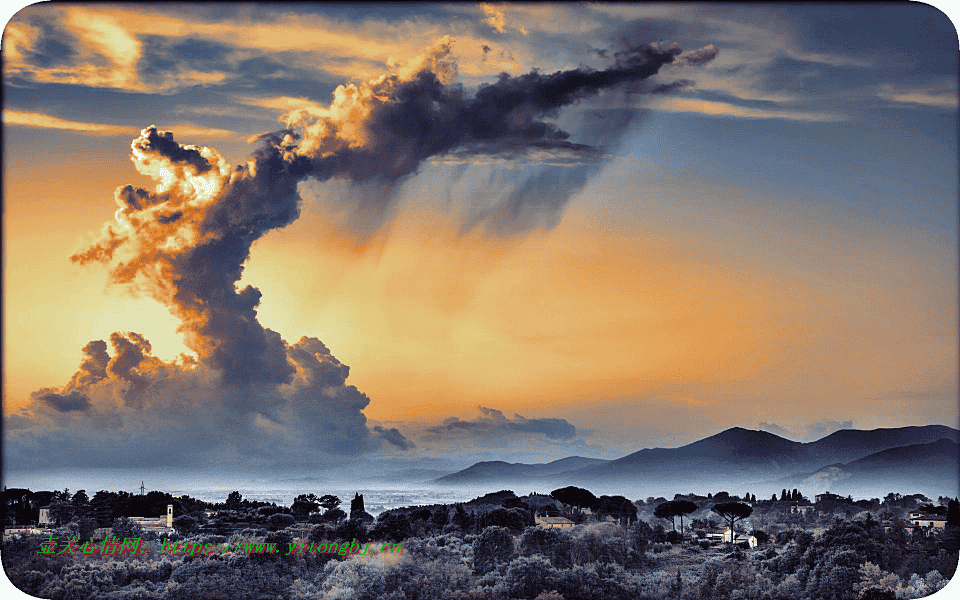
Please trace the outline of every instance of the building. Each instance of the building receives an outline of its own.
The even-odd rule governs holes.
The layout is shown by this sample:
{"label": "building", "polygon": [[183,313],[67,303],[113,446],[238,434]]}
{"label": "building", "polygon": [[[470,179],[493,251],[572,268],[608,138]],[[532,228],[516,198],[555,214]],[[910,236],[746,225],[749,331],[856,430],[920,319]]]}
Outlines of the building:
{"label": "building", "polygon": [[[906,533],[913,535],[914,534],[923,534],[923,529],[920,527],[911,523],[905,524],[900,524]],[[892,532],[897,525],[893,522],[889,521],[882,521],[881,524],[886,535]]]}
{"label": "building", "polygon": [[[716,527],[710,528],[704,530],[703,535],[698,538],[707,541],[713,544],[726,543],[730,543],[731,537],[731,531],[729,527],[725,529]],[[747,543],[750,548],[754,548],[758,545],[758,541],[755,536],[738,533],[734,539],[734,543]]]}
{"label": "building", "polygon": [[546,529],[552,528],[567,529],[571,529],[575,526],[574,522],[564,517],[542,517],[538,515],[535,518],[537,525]]}
{"label": "building", "polygon": [[52,525],[53,521],[51,513],[51,505],[47,505],[39,508],[39,518],[38,523],[41,525]]}
{"label": "building", "polygon": [[827,492],[815,496],[815,502],[818,503],[828,501],[832,501],[836,502],[845,500],[846,499],[834,493]]}
{"label": "building", "polygon": [[803,517],[809,513],[816,513],[815,507],[811,505],[802,505],[794,504],[790,506],[790,510],[791,514],[801,514]]}
{"label": "building", "polygon": [[26,526],[15,526],[13,527],[6,527],[3,532],[3,541],[5,542],[20,536],[23,535],[32,534],[39,535],[44,533],[42,529]]}
{"label": "building", "polygon": [[144,532],[148,532],[168,534],[173,532],[173,505],[168,503],[166,516],[158,517],[129,517],[130,521],[140,526]]}
{"label": "building", "polygon": [[[754,548],[758,545],[758,541],[756,537],[742,533],[738,533],[734,539],[734,543],[747,543],[750,548]],[[730,542],[732,534],[731,530],[728,528],[724,531],[723,540],[726,544]]]}
{"label": "building", "polygon": [[911,524],[920,528],[926,533],[940,533],[946,526],[946,517],[942,515],[928,514],[920,512],[911,512],[909,516],[909,520]]}

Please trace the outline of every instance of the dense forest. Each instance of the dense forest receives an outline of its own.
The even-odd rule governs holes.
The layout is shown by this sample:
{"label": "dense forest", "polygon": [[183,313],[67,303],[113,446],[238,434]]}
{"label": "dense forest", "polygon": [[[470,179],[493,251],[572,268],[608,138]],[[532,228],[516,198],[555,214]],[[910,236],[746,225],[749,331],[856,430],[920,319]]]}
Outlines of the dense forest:
{"label": "dense forest", "polygon": [[[76,599],[291,599],[302,598],[412,599],[573,599],[865,600],[922,598],[942,588],[953,575],[960,556],[960,527],[956,523],[957,501],[950,502],[949,525],[938,534],[911,534],[904,516],[919,505],[934,510],[923,497],[889,496],[882,501],[837,498],[817,504],[815,514],[796,514],[789,509],[804,499],[795,493],[757,502],[750,494],[744,496],[750,532],[759,545],[710,543],[701,535],[721,523],[724,510],[742,499],[723,492],[707,498],[693,495],[630,501],[618,496],[597,498],[578,487],[519,498],[511,491],[496,492],[463,504],[400,508],[372,518],[355,499],[348,517],[334,496],[300,495],[291,507],[246,502],[235,492],[226,503],[213,506],[181,499],[180,506],[194,511],[178,518],[177,533],[159,538],[122,516],[112,522],[115,537],[142,537],[146,553],[109,556],[41,552],[42,535],[21,535],[4,542],[2,557],[6,574],[20,589],[39,598]],[[206,555],[160,554],[163,540],[222,545],[237,537],[276,545],[277,552],[231,552]],[[311,543],[374,541],[365,556],[288,551],[301,537]],[[53,538],[79,537],[85,519],[97,522],[108,514],[80,501],[72,517],[55,531]],[[534,515],[559,515],[576,524],[566,528],[543,528]],[[384,542],[401,543],[400,553],[378,551]],[[157,506],[170,498],[154,496]],[[677,515],[687,516],[678,529]],[[164,514],[147,505],[147,513]]]}

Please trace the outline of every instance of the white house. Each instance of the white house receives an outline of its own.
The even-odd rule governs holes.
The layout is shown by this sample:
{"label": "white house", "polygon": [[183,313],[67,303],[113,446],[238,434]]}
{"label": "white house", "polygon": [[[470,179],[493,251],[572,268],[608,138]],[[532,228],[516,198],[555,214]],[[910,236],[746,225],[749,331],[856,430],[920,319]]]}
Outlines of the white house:
{"label": "white house", "polygon": [[[730,543],[731,537],[731,531],[729,527],[725,529],[717,528],[706,529],[701,539],[704,539],[713,543]],[[742,533],[738,533],[733,541],[736,543],[746,542],[750,548],[754,548],[758,545],[758,541],[756,537],[747,535]]]}
{"label": "white house", "polygon": [[[756,537],[751,535],[747,535],[743,533],[738,533],[734,539],[734,543],[742,543],[744,542],[748,544],[749,548],[754,548],[758,545],[758,541]],[[725,543],[729,543],[732,535],[731,531],[728,527],[723,534],[723,540]]]}

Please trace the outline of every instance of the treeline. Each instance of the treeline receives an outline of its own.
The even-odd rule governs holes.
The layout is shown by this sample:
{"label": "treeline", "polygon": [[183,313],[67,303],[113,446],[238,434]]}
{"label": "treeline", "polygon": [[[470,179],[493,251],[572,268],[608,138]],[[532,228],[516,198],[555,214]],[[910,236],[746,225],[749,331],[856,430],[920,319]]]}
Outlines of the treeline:
{"label": "treeline", "polygon": [[108,527],[117,517],[158,517],[166,514],[168,505],[173,504],[175,516],[214,507],[215,505],[185,495],[176,497],[166,492],[152,491],[142,495],[125,492],[97,491],[91,499],[84,489],[72,494],[68,489],[61,491],[32,491],[20,488],[7,488],[1,494],[6,508],[4,519],[5,526],[36,524],[39,520],[40,507],[49,506],[54,524],[64,524],[77,517],[94,519],[99,527]]}
{"label": "treeline", "polygon": [[[39,536],[28,536],[5,543],[2,556],[6,574],[21,589],[40,598],[154,599],[158,600],[250,598],[519,599],[559,600],[590,599],[749,600],[886,600],[920,598],[942,587],[954,573],[960,553],[960,527],[951,525],[937,537],[908,535],[900,523],[885,526],[868,512],[852,520],[836,519],[817,537],[801,528],[770,528],[770,535],[758,535],[759,547],[748,550],[732,545],[706,548],[662,527],[677,515],[691,515],[690,505],[722,517],[740,499],[721,492],[711,497],[680,496],[632,502],[621,497],[596,497],[581,488],[562,488],[549,496],[533,494],[519,499],[511,490],[492,493],[463,504],[410,507],[389,511],[375,519],[363,510],[362,498],[355,498],[348,517],[336,497],[299,496],[291,507],[257,506],[234,493],[222,506],[221,519],[265,519],[268,525],[240,531],[247,540],[273,544],[284,550],[300,536],[317,543],[365,541],[402,543],[403,553],[347,558],[332,553],[187,556],[160,554],[160,541],[148,541],[149,553],[141,556],[101,557],[38,554]],[[587,523],[572,529],[545,529],[534,525],[534,515],[555,511]],[[227,536],[180,528],[171,539],[223,545]],[[766,517],[785,514],[782,507],[770,506]],[[318,515],[321,522],[304,524],[303,519]],[[702,518],[691,523],[694,527],[707,525]],[[72,533],[66,526],[57,535]]]}
{"label": "treeline", "polygon": [[[781,552],[771,545],[745,552],[739,548],[705,551],[696,546],[654,542],[651,526],[642,520],[629,526],[598,522],[571,531],[527,527],[518,533],[492,524],[478,533],[404,537],[402,558],[381,560],[377,555],[348,559],[335,554],[295,555],[159,556],[156,547],[146,556],[114,559],[37,555],[37,540],[25,538],[4,545],[4,568],[16,586],[40,598],[139,600],[262,598],[298,599],[302,598],[413,599],[457,598],[470,599],[592,599],[761,600],[839,600],[919,598],[943,586],[956,567],[960,537],[952,530],[936,538],[910,538],[899,532],[884,533],[877,523],[839,521],[819,537],[795,530]],[[357,520],[349,521],[335,533],[343,538],[375,533]],[[287,532],[277,532],[273,544],[289,539]],[[393,530],[397,538],[405,532]]]}

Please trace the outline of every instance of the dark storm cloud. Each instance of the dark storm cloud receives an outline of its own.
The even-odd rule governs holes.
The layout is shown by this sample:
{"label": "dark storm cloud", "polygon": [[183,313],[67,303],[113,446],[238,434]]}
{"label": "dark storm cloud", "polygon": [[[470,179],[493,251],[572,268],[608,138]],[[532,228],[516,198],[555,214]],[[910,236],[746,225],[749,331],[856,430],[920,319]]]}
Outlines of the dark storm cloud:
{"label": "dark storm cloud", "polygon": [[150,128],[146,136],[141,137],[137,142],[135,149],[147,153],[155,153],[170,160],[174,164],[187,164],[193,166],[197,174],[203,174],[212,167],[194,146],[182,146],[174,140],[172,132],[161,132],[154,128]]}
{"label": "dark storm cloud", "polygon": [[402,450],[409,450],[415,448],[414,443],[409,440],[396,428],[392,428],[386,429],[380,426],[373,426],[372,429],[376,436],[384,440]]}
{"label": "dark storm cloud", "polygon": [[[102,262],[110,266],[112,282],[136,286],[166,306],[179,321],[185,345],[197,355],[166,363],[151,355],[150,342],[135,332],[111,335],[112,357],[101,340],[88,343],[80,370],[62,390],[42,389],[21,415],[35,424],[18,428],[11,440],[12,456],[43,462],[33,452],[58,438],[58,431],[69,426],[76,452],[64,451],[62,460],[76,467],[102,457],[85,449],[97,435],[125,449],[132,438],[142,440],[135,463],[305,465],[368,452],[386,444],[404,450],[414,447],[397,429],[369,428],[363,411],[371,399],[346,381],[350,371],[318,339],[305,337],[291,345],[256,319],[261,293],[254,286],[237,287],[253,244],[268,231],[290,225],[300,214],[299,184],[310,178],[322,182],[336,177],[380,191],[368,200],[389,207],[395,183],[414,174],[427,159],[459,153],[529,159],[543,165],[476,220],[506,234],[555,225],[571,194],[582,188],[603,157],[603,148],[579,143],[552,121],[563,108],[600,92],[648,79],[682,53],[675,46],[639,45],[618,51],[613,66],[600,71],[582,68],[546,74],[535,71],[514,78],[505,74],[470,96],[454,82],[448,39],[423,56],[419,70],[386,76],[367,84],[340,86],[324,116],[301,110],[286,116],[287,129],[259,136],[258,147],[246,163],[233,167],[213,148],[178,143],[171,133],[150,125],[130,144],[136,170],[158,182],[154,191],[124,185],[114,193],[118,210],[97,241],[71,258],[78,263]],[[534,435],[553,440],[570,440],[577,430],[563,419],[506,418],[498,411],[483,408],[477,421],[450,421],[433,433],[465,432],[475,436]],[[171,453],[163,448],[165,438],[190,440]],[[199,44],[198,54],[216,50]]]}
{"label": "dark storm cloud", "polygon": [[[359,86],[341,87],[328,116],[319,117],[305,110],[287,115],[288,130],[277,133],[283,136],[278,146],[287,154],[293,173],[322,180],[336,177],[355,182],[375,181],[387,187],[416,172],[426,160],[435,157],[544,155],[580,156],[579,172],[563,177],[555,173],[528,175],[502,203],[507,212],[495,218],[483,219],[485,224],[498,233],[514,233],[554,224],[571,197],[597,169],[582,167],[583,162],[596,162],[603,149],[573,141],[570,134],[553,122],[564,108],[608,90],[661,93],[689,85],[689,80],[643,87],[639,85],[683,54],[675,44],[638,44],[616,51],[613,65],[600,71],[583,67],[548,74],[535,70],[521,76],[500,75],[496,82],[482,85],[473,96],[447,80],[456,67],[449,56],[449,42],[440,42],[428,57],[434,68],[421,70],[407,80],[393,75]],[[548,197],[530,191],[545,178],[555,183],[568,182],[553,188]],[[691,54],[690,64],[704,64],[717,54],[707,50]],[[359,111],[367,114],[360,123],[350,119]],[[342,135],[347,128],[361,131],[351,138]],[[392,202],[392,195],[384,194],[384,202]],[[616,144],[617,136],[604,142]]]}
{"label": "dark storm cloud", "polygon": [[32,394],[33,398],[60,412],[79,411],[87,411],[90,407],[90,399],[84,394],[77,392],[71,392],[66,394],[62,394],[50,389],[44,389]]}
{"label": "dark storm cloud", "polygon": [[83,349],[83,351],[86,357],[82,363],[77,373],[75,374],[68,387],[73,388],[92,385],[106,378],[107,376],[107,367],[110,361],[110,357],[107,351],[107,346],[105,342],[101,340],[89,342]]}
{"label": "dark storm cloud", "polygon": [[554,418],[542,418],[528,419],[518,414],[509,419],[499,410],[479,406],[480,417],[472,421],[464,421],[455,417],[445,420],[442,425],[430,427],[425,430],[430,438],[457,438],[470,437],[486,439],[499,438],[520,434],[530,434],[541,435],[552,440],[569,440],[576,437],[577,431],[575,427],[564,419]]}

